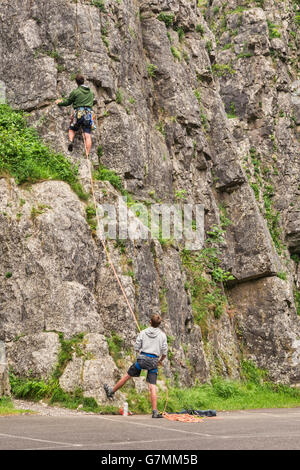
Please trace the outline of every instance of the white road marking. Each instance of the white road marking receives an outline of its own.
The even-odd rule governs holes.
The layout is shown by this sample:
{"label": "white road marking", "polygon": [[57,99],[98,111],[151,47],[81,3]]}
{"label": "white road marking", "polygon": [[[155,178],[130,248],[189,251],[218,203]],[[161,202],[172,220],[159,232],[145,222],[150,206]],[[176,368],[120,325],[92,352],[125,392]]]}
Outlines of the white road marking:
{"label": "white road marking", "polygon": [[[74,447],[87,447],[100,448],[104,446],[122,446],[138,444],[145,444],[149,443],[175,441],[181,440],[184,441],[188,440],[188,435],[192,441],[201,438],[217,438],[225,440],[236,439],[254,439],[254,440],[263,438],[272,439],[286,437],[284,432],[277,431],[273,434],[259,432],[255,434],[251,433],[247,434],[226,435],[222,434],[221,435],[194,431],[191,430],[168,427],[166,420],[163,420],[164,425],[147,424],[145,421],[139,422],[130,419],[122,418],[121,419],[100,415],[93,417],[96,419],[112,422],[119,425],[123,424],[135,426],[141,426],[145,428],[159,429],[161,432],[168,431],[181,434],[182,437],[172,438],[141,440],[140,441],[134,440],[130,441],[130,440],[114,442],[114,441],[104,443],[100,442],[95,444],[87,443],[76,444],[72,443],[55,441],[10,434],[0,433],[0,438],[9,438],[25,440],[43,443],[53,444],[53,446],[48,445],[48,446],[32,449],[33,450],[44,450],[53,448]],[[290,432],[288,437],[292,437],[300,436],[300,432]],[[198,424],[204,425],[204,423],[202,422]],[[186,435],[185,439],[182,434]],[[269,413],[261,413],[267,415]],[[189,423],[181,423],[185,425]]]}
{"label": "white road marking", "polygon": [[[81,444],[82,448],[87,446],[89,449],[96,448],[100,449],[103,447],[126,446],[144,444],[150,444],[166,442],[185,442],[197,440],[200,438],[195,436],[193,437],[181,438],[183,437],[173,438],[140,440],[113,441],[96,443]],[[204,436],[205,437],[212,437],[227,440],[239,438],[240,439],[257,439],[266,438],[270,439],[279,438],[283,438],[284,434],[271,435],[265,434],[251,434],[247,435],[227,435]],[[60,445],[55,447],[54,446],[50,447],[33,448],[25,449],[26,450],[48,450],[61,448],[70,446],[66,445]],[[300,436],[300,433],[293,433],[288,435],[291,437]]]}
{"label": "white road marking", "polygon": [[133,441],[128,440],[126,441],[108,442],[96,444],[89,444],[89,447],[114,446],[117,445],[124,445],[143,444],[147,443],[166,442],[181,442],[185,441],[198,440],[198,437],[195,437],[183,439],[182,437],[177,437],[179,438],[172,438],[148,440],[131,440]]}
{"label": "white road marking", "polygon": [[[185,441],[198,440],[196,437],[183,439],[179,437],[177,438],[162,439],[152,440],[145,440],[119,441],[115,442],[113,441],[102,443],[103,442],[97,443],[93,443],[83,444],[80,446],[86,447],[87,445],[89,449],[94,448],[100,448],[104,446],[126,445],[147,444],[145,443],[167,442],[181,442]],[[69,447],[66,444],[65,446],[51,447],[32,448],[26,449],[24,450],[43,450],[56,449],[65,447]]]}
{"label": "white road marking", "polygon": [[82,447],[82,444],[76,444],[72,443],[60,442],[48,440],[33,438],[28,437],[24,436],[15,435],[0,433],[0,437],[16,438],[17,439],[28,440],[32,441],[49,443],[56,444],[60,445],[65,446]]}
{"label": "white road marking", "polygon": [[[22,449],[22,450],[27,451],[44,450],[58,450],[66,448],[68,449],[71,446],[67,445],[57,445],[59,446],[43,447],[38,447]],[[82,447],[81,444],[80,446]]]}
{"label": "white road marking", "polygon": [[[163,430],[176,432],[203,437],[211,438],[230,439],[242,438],[243,439],[267,437],[265,438],[279,437],[286,436],[285,432],[280,433],[268,434],[259,433],[255,434],[248,434],[240,435],[242,434],[232,435],[224,435],[212,434],[204,433],[189,431],[167,427],[163,427],[142,423],[133,422],[130,424],[134,424],[137,426],[149,427],[158,429]],[[111,421],[117,423],[122,423],[122,420],[117,420],[110,418],[99,416],[98,418]],[[294,433],[289,433],[289,436],[296,436],[300,435],[299,431]],[[124,424],[130,422],[124,419]]]}
{"label": "white road marking", "polygon": [[[130,423],[139,426],[148,427],[163,430],[176,432],[181,433],[194,435],[206,437],[214,437],[214,435],[212,434],[194,432],[177,429],[166,427],[166,428],[159,426],[142,423],[132,422]],[[99,416],[98,418],[105,420],[111,421],[116,423],[117,424],[121,424],[119,423],[125,424],[129,424],[129,421],[125,420],[127,421],[122,422],[121,420],[117,420],[110,418]]]}

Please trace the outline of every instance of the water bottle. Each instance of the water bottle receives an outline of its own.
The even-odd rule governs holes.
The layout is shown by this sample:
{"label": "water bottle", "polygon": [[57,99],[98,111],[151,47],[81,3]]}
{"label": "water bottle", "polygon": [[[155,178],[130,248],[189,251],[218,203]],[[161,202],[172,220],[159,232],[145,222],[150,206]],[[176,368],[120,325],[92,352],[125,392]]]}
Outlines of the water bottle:
{"label": "water bottle", "polygon": [[124,402],[123,411],[123,416],[128,416],[128,403],[126,402]]}

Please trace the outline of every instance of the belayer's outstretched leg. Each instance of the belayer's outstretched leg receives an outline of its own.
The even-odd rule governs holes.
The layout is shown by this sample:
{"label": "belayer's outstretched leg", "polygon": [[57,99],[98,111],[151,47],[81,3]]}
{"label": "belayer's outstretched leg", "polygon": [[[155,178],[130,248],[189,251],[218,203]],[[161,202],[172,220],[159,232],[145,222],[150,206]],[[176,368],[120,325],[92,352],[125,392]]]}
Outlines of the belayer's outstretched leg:
{"label": "belayer's outstretched leg", "polygon": [[108,398],[112,398],[115,392],[125,384],[131,377],[128,373],[121,378],[113,388],[110,387],[106,384],[104,384],[104,389],[106,393]]}

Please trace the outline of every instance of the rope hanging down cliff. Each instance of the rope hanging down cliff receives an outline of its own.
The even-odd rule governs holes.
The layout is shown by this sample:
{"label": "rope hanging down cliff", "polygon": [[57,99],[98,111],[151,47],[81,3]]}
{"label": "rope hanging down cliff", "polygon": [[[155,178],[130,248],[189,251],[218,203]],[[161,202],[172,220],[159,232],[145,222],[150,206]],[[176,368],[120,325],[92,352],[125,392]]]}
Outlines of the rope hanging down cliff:
{"label": "rope hanging down cliff", "polygon": [[[132,315],[136,324],[139,332],[140,328],[135,315],[129,301],[120,279],[117,273],[111,258],[104,239],[101,237],[99,237],[107,258],[112,270],[115,277],[120,288],[125,300]],[[100,224],[99,215],[97,209],[97,205],[95,193],[94,184],[92,173],[91,165],[89,160],[88,157],[86,157],[88,161],[89,171],[90,174],[91,188],[93,200],[95,211],[96,213],[97,225],[99,228]],[[83,131],[82,130],[83,142],[84,140],[85,150],[86,148],[86,143]]]}
{"label": "rope hanging down cliff", "polygon": [[[100,236],[99,238],[102,245],[109,263],[125,300],[130,312],[132,315],[136,324],[139,332],[140,328],[135,315],[129,301],[120,279],[117,273],[111,258],[104,239]],[[91,166],[90,161],[88,155],[85,136],[81,127],[81,131],[84,143],[86,153],[86,157],[88,162],[92,194],[94,206],[96,214],[97,224],[98,228],[100,226],[99,219],[99,215],[97,209],[97,205]],[[75,52],[77,59],[76,63],[79,59],[80,53],[79,51],[80,45],[80,40],[78,20],[79,16],[78,11],[78,0],[76,0],[76,18],[75,41]]]}

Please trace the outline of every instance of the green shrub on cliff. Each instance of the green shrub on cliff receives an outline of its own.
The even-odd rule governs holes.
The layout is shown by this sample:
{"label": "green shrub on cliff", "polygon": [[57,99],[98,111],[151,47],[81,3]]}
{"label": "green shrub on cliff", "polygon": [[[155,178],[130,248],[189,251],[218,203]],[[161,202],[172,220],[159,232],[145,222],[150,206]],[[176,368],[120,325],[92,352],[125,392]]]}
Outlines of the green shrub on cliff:
{"label": "green shrub on cliff", "polygon": [[173,25],[174,19],[174,15],[172,14],[167,14],[163,12],[161,12],[157,17],[158,20],[164,22],[167,28],[171,27]]}
{"label": "green shrub on cliff", "polygon": [[98,8],[100,8],[98,9],[104,13],[107,13],[105,2],[104,0],[92,0],[91,3],[94,6]]}
{"label": "green shrub on cliff", "polygon": [[42,141],[35,130],[27,125],[24,113],[15,111],[6,104],[0,104],[0,174],[12,176],[18,185],[27,182],[33,183],[42,180],[61,180],[67,182],[81,199],[87,199],[88,197],[84,192],[82,187],[78,179],[78,169],[72,165],[64,155],[55,152],[48,147]]}

